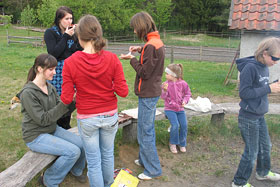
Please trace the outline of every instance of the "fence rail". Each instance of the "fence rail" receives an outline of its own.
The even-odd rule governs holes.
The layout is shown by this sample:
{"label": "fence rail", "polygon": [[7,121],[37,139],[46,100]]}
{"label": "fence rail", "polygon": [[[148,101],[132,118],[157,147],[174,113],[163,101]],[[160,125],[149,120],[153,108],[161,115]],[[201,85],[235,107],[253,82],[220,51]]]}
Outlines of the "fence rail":
{"label": "fence rail", "polygon": [[[198,47],[192,46],[171,46],[165,45],[166,53],[166,58],[170,58],[172,64],[174,61],[174,59],[193,60],[200,61],[223,62],[232,62],[237,51],[237,48],[224,48],[212,47],[196,46]],[[7,36],[8,45],[11,43],[16,43],[31,44],[36,47],[40,46],[44,46],[45,44],[42,37],[31,37],[15,36],[11,36]],[[122,53],[125,54],[128,52],[129,46],[134,45],[138,45],[143,46],[143,43],[128,43],[112,42],[108,42],[107,49],[119,55]],[[134,54],[137,56],[140,54]]]}

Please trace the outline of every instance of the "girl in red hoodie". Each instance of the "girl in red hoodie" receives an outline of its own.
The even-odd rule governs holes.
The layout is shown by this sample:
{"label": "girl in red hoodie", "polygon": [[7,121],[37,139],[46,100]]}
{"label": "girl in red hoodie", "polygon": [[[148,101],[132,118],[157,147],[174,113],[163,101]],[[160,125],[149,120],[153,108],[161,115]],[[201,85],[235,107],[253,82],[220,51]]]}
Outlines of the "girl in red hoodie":
{"label": "girl in red hoodie", "polygon": [[66,59],[63,70],[63,80],[61,100],[65,104],[70,103],[76,91],[76,101],[78,128],[82,139],[84,148],[86,152],[89,182],[91,187],[108,187],[114,182],[114,140],[118,127],[118,121],[117,96],[126,97],[128,93],[128,87],[124,75],[121,63],[116,55],[108,51],[102,50],[105,45],[105,40],[102,36],[102,28],[96,17],[91,15],[87,15],[81,18],[76,28],[79,41],[84,50],[75,52],[72,56]]}

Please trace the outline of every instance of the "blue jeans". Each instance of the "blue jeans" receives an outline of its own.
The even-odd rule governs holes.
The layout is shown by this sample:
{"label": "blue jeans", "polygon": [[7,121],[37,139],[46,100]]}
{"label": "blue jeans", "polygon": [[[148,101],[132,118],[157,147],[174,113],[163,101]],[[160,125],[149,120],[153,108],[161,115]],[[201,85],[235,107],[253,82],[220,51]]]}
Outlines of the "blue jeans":
{"label": "blue jeans", "polygon": [[78,126],[79,132],[81,136],[86,154],[88,171],[88,175],[90,187],[109,187],[114,181],[114,143],[115,135],[118,129],[118,115],[117,113],[112,116],[103,115],[84,119],[78,119]]}
{"label": "blue jeans", "polygon": [[52,166],[45,171],[44,176],[44,183],[49,187],[58,187],[70,170],[73,175],[78,176],[82,175],[83,170],[85,166],[85,153],[83,149],[82,142],[80,137],[58,126],[57,125],[56,130],[53,134],[49,134],[45,133],[40,135],[35,139],[33,141],[26,144],[32,151],[42,153],[54,155],[59,156],[52,165]]}
{"label": "blue jeans", "polygon": [[256,172],[261,176],[267,175],[270,170],[271,166],[270,159],[271,143],[266,123],[264,117],[254,120],[248,119],[239,115],[238,120],[239,126],[243,140],[245,143],[245,149],[239,164],[238,169],[234,177],[234,183],[237,185],[245,185],[250,177],[256,161],[257,160]]}
{"label": "blue jeans", "polygon": [[139,145],[139,157],[140,165],[141,163],[144,167],[144,174],[151,177],[156,177],[161,175],[162,173],[161,167],[159,159],[157,152],[155,138],[155,129],[154,125],[156,109],[156,105],[159,98],[160,97],[148,98],[143,98],[139,97],[138,112],[138,116],[137,137]]}
{"label": "blue jeans", "polygon": [[186,144],[187,132],[187,120],[186,116],[185,111],[180,111],[176,112],[176,111],[165,110],[165,114],[170,122],[171,123],[170,138],[170,144],[173,144],[178,145],[181,147],[186,147],[187,143]]}

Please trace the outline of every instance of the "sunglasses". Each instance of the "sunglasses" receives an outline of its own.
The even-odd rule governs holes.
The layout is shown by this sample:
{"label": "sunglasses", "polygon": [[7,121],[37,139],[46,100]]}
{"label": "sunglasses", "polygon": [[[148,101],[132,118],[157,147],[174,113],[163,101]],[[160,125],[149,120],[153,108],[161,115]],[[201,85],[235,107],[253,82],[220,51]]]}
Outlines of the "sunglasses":
{"label": "sunglasses", "polygon": [[279,61],[280,59],[280,58],[275,57],[271,55],[270,54],[272,61]]}

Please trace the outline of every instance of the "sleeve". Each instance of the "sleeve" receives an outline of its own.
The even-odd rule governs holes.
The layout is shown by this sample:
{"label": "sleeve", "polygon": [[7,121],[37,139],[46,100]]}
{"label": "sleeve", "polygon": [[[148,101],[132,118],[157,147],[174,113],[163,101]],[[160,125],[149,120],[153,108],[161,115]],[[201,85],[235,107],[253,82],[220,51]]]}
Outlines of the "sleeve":
{"label": "sleeve", "polygon": [[[74,94],[75,93],[74,84],[73,78],[71,74],[70,60],[72,59],[68,58],[64,61],[63,71],[62,69],[62,75],[63,81],[62,86],[61,101],[65,104],[67,105],[72,103]],[[71,68],[74,69],[76,68]]]}
{"label": "sleeve", "polygon": [[257,88],[253,87],[254,79],[255,81],[256,71],[257,71],[255,67],[249,64],[243,68],[243,69],[240,74],[240,83],[239,94],[241,99],[252,99],[260,97],[265,95],[271,92],[270,88],[268,84]]}
{"label": "sleeve", "polygon": [[138,76],[142,78],[143,79],[148,79],[151,77],[152,73],[157,66],[158,58],[157,56],[155,47],[152,45],[147,45],[144,50],[143,60],[143,64],[140,63],[136,58],[132,58],[130,62],[131,65],[135,70]]}
{"label": "sleeve", "polygon": [[187,104],[192,94],[191,95],[191,91],[187,83],[187,82],[184,81],[184,93],[183,102]]}
{"label": "sleeve", "polygon": [[68,112],[68,107],[61,102],[60,102],[53,108],[47,111],[45,111],[39,100],[35,95],[36,94],[27,91],[23,91],[21,95],[21,102],[23,107],[32,119],[33,120],[39,125],[42,126],[49,126],[49,125],[54,123],[55,122],[67,112]]}
{"label": "sleeve", "polygon": [[114,92],[121,97],[125,97],[127,96],[129,91],[128,86],[126,82],[124,74],[122,65],[120,61],[119,60],[115,54],[115,62],[116,66],[113,80]]}
{"label": "sleeve", "polygon": [[44,41],[45,41],[48,53],[52,55],[56,58],[59,58],[63,53],[66,49],[67,45],[67,41],[71,36],[66,33],[64,33],[61,40],[57,43],[57,40],[55,34],[51,29],[47,29],[45,32],[44,37]]}

